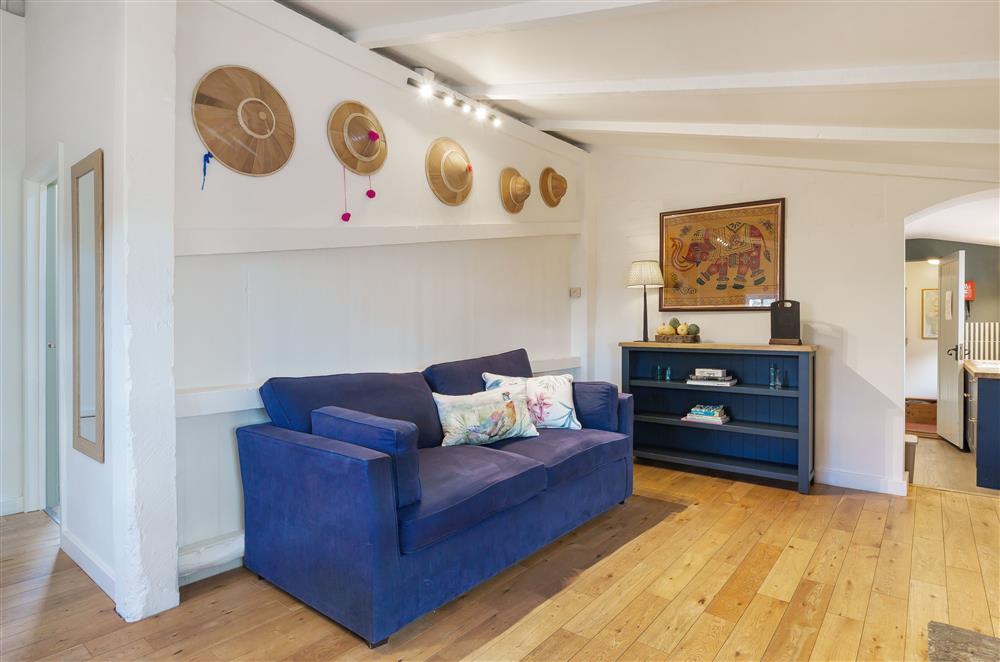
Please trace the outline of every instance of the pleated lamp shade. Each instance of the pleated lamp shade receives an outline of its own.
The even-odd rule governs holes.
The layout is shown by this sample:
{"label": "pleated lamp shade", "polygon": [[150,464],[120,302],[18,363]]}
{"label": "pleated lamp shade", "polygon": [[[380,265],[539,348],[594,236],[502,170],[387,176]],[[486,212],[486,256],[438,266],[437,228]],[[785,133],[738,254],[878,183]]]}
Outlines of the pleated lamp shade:
{"label": "pleated lamp shade", "polygon": [[663,287],[664,283],[661,270],[658,262],[654,260],[641,260],[632,262],[627,281],[627,287],[633,288],[646,286],[655,287]]}

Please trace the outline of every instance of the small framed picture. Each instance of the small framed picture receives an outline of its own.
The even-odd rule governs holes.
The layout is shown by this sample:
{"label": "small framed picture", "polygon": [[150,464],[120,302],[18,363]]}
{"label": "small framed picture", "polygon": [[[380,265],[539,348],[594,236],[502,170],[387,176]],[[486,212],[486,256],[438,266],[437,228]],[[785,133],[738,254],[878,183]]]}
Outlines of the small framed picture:
{"label": "small framed picture", "polygon": [[939,319],[940,297],[939,289],[921,289],[921,338],[926,339],[937,339],[939,336]]}

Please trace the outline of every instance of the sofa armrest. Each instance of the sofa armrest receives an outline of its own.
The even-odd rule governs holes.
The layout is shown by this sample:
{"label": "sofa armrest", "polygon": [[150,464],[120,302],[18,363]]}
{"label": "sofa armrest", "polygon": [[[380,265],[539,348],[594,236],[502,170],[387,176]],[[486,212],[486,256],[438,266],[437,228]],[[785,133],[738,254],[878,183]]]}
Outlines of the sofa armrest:
{"label": "sofa armrest", "polygon": [[[618,396],[617,406],[618,416],[618,432],[629,437],[629,458],[634,457],[634,398],[632,394],[623,393]],[[628,469],[626,479],[626,497],[631,496],[633,492],[633,475],[632,466],[630,462]]]}
{"label": "sofa armrest", "polygon": [[372,642],[381,640],[398,627],[398,606],[392,598],[399,581],[399,555],[398,528],[391,459],[384,453],[341,441],[264,424],[238,428],[237,437],[244,497],[245,544],[245,566]]}
{"label": "sofa armrest", "polygon": [[341,439],[360,446],[384,453],[392,459],[396,490],[397,506],[402,507],[421,501],[421,486],[419,470],[418,441],[419,433],[417,426],[411,422],[381,417],[337,406],[328,406],[312,411],[311,418],[313,434],[332,439]]}
{"label": "sofa armrest", "polygon": [[632,437],[634,424],[634,399],[632,394],[623,393],[618,395],[617,405],[618,421],[617,431]]}
{"label": "sofa armrest", "polygon": [[584,428],[597,429],[608,431],[617,431],[619,427],[618,412],[618,388],[614,384],[596,381],[573,381],[573,395],[577,416]]}

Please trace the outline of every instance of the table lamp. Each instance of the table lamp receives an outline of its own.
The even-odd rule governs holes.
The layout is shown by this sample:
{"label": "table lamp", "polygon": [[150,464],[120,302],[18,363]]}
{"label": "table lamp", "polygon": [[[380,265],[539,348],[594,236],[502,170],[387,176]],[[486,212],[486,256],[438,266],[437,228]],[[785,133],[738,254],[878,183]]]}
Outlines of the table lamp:
{"label": "table lamp", "polygon": [[662,288],[664,284],[662,273],[658,262],[654,260],[641,260],[632,262],[627,281],[627,287],[632,288],[643,287],[643,341],[648,343],[648,314],[647,287]]}

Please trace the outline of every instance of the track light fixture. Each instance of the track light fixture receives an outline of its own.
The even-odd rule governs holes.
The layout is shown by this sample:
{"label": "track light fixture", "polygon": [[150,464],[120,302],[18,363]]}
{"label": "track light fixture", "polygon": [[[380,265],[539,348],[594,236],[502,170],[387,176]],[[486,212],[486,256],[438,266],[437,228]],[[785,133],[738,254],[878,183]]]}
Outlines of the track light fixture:
{"label": "track light fixture", "polygon": [[417,69],[414,76],[408,79],[407,83],[416,88],[420,97],[425,99],[438,98],[445,107],[461,109],[463,115],[473,114],[478,121],[483,122],[488,121],[495,128],[499,128],[502,124],[502,120],[499,115],[493,112],[486,106],[464,96],[435,82],[433,73],[425,69]]}

